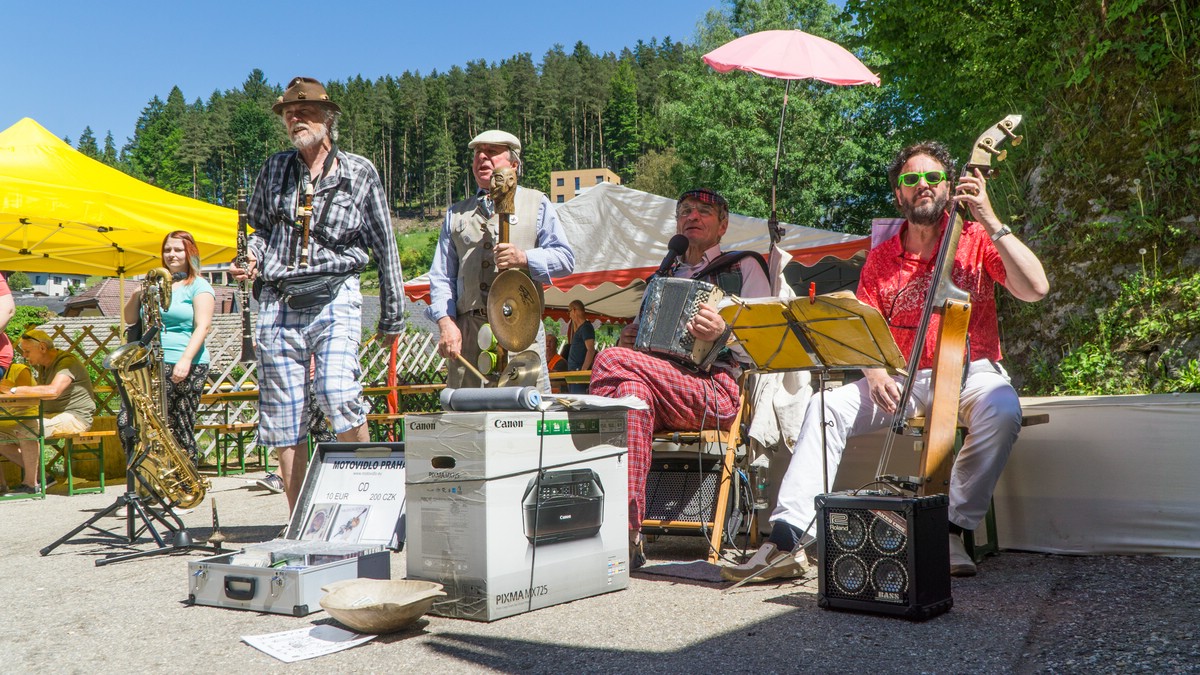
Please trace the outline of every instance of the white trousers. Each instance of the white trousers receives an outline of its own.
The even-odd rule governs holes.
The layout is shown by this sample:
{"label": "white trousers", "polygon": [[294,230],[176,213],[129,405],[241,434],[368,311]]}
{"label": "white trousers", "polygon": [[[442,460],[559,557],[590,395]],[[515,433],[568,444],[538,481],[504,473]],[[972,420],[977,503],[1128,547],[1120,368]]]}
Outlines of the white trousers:
{"label": "white trousers", "polygon": [[[1020,430],[1022,415],[1018,398],[1003,367],[986,360],[970,362],[960,401],[959,424],[967,428],[964,444],[953,464],[949,493],[949,521],[967,530],[975,530],[986,514],[992,493]],[[792,460],[781,483],[777,506],[771,517],[772,522],[781,520],[815,537],[815,497],[824,491],[820,397],[815,393],[809,401],[800,434],[794,446]],[[889,427],[892,417],[870,401],[868,383],[865,378],[826,392],[826,444],[831,485],[848,438]],[[931,370],[918,371],[905,417],[915,416],[927,407]]]}

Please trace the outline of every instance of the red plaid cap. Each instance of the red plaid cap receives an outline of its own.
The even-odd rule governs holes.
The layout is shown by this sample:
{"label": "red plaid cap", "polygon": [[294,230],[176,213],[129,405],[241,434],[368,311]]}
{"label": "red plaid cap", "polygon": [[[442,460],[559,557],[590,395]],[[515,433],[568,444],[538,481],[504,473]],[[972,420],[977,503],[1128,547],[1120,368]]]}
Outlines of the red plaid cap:
{"label": "red plaid cap", "polygon": [[729,208],[725,198],[714,190],[705,188],[701,188],[685,192],[678,198],[677,203],[681,203],[686,199],[693,199],[700,202],[726,208]]}

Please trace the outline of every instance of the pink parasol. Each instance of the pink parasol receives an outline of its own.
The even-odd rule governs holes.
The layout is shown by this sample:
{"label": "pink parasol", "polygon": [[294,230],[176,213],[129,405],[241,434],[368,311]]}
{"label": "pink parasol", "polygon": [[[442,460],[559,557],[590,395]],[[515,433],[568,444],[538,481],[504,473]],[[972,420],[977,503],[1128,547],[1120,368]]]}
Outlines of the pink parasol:
{"label": "pink parasol", "polygon": [[778,79],[814,79],[836,85],[880,84],[880,79],[869,70],[849,51],[835,43],[799,30],[772,30],[750,34],[729,42],[705,55],[702,60],[719,72],[725,73],[735,70],[743,70]]}
{"label": "pink parasol", "polygon": [[783,237],[776,213],[776,188],[790,81],[797,79],[813,79],[840,86],[866,84],[880,85],[880,79],[846,49],[835,43],[799,30],[769,30],[746,35],[730,42],[704,55],[703,60],[718,72],[725,73],[735,70],[743,70],[786,81],[771,188],[771,211],[768,225],[772,239],[771,266],[773,290],[777,291],[782,255],[776,245]]}

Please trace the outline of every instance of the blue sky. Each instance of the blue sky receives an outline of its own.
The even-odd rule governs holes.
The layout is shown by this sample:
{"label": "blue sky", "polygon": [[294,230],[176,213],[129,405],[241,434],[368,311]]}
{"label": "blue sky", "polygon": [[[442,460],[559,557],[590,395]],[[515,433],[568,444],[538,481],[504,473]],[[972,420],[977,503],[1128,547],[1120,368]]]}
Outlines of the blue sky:
{"label": "blue sky", "polygon": [[164,98],[173,86],[179,86],[189,102],[240,85],[253,68],[261,68],[270,82],[280,85],[299,73],[323,79],[370,78],[412,70],[426,74],[477,59],[496,61],[520,52],[531,52],[535,63],[557,42],[569,51],[580,39],[595,52],[614,51],[654,37],[690,41],[706,11],[721,4],[719,0],[606,0],[602,2],[523,0],[508,3],[492,1],[291,2],[249,0],[81,2],[77,0],[16,0],[4,9],[6,59],[0,60],[0,130],[30,116],[53,133],[76,142],[85,126],[91,126],[100,144],[110,129],[119,149],[131,135],[139,114],[154,95]]}

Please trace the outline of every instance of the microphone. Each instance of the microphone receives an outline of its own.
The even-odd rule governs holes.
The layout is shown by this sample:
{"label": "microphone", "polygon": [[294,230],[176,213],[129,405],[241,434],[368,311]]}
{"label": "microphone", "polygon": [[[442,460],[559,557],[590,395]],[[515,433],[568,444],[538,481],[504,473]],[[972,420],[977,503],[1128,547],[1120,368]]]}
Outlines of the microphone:
{"label": "microphone", "polygon": [[685,235],[677,234],[672,237],[668,243],[668,253],[664,258],[659,268],[655,274],[662,276],[667,274],[671,266],[677,258],[686,252],[689,245],[689,241]]}

